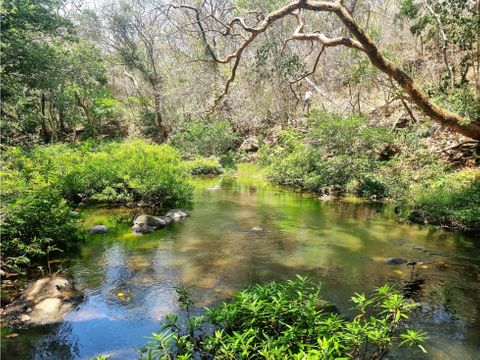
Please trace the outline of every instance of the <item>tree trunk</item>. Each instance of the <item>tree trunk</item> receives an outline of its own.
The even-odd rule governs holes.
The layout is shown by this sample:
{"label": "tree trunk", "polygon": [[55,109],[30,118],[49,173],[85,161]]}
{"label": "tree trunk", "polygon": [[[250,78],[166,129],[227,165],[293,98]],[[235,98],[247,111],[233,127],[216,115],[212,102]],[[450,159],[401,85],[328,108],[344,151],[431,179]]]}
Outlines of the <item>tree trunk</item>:
{"label": "tree trunk", "polygon": [[154,93],[154,97],[155,117],[156,121],[159,131],[159,142],[164,142],[168,135],[168,131],[163,121],[162,112],[162,101],[160,81],[156,79],[151,81],[152,86]]}
{"label": "tree trunk", "polygon": [[40,135],[43,140],[44,143],[48,143],[50,141],[50,137],[47,129],[46,122],[46,98],[44,94],[42,92],[40,101],[41,121],[41,128]]}

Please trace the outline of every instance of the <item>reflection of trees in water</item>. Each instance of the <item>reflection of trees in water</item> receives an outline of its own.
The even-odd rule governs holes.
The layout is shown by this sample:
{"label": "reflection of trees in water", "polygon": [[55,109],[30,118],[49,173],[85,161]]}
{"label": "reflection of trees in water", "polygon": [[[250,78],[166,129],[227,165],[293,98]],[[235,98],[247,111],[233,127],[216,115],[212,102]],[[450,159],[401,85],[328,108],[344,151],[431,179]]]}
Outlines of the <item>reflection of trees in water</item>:
{"label": "reflection of trees in water", "polygon": [[21,336],[7,340],[2,338],[2,359],[17,359],[26,360],[30,359],[41,360],[49,360],[53,359],[64,360],[78,358],[80,353],[79,349],[78,338],[72,335],[72,327],[67,323],[39,326],[23,330],[18,330]]}

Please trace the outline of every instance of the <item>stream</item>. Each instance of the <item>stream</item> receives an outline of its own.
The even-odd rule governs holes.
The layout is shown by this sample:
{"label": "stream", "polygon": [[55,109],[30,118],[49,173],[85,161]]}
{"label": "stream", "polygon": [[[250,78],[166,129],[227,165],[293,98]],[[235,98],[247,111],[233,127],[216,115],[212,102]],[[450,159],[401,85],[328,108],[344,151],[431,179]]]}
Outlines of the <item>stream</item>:
{"label": "stream", "polygon": [[[89,359],[94,355],[111,354],[110,360],[138,358],[136,350],[145,344],[151,332],[158,332],[166,315],[179,310],[174,287],[180,284],[195,285],[193,293],[197,308],[214,305],[249,284],[272,280],[292,279],[297,274],[306,275],[324,284],[324,298],[336,304],[341,312],[348,313],[351,304],[347,301],[354,292],[371,292],[374,287],[393,281],[401,290],[406,284],[414,299],[422,305],[413,316],[412,326],[428,332],[429,339],[425,345],[428,353],[424,354],[418,349],[395,351],[388,355],[388,359],[480,359],[480,240],[478,235],[469,235],[396,222],[382,210],[382,205],[351,201],[322,201],[309,195],[279,188],[258,180],[225,181],[218,177],[195,180],[196,191],[189,218],[144,236],[135,236],[130,232],[132,209],[89,208],[83,211],[84,227],[105,223],[111,230],[103,236],[88,234],[78,253],[65,255],[57,265],[86,296],[59,324],[14,330],[19,336],[8,338],[2,336],[1,359]],[[418,261],[414,270],[405,264],[391,265],[383,261],[390,256]],[[262,227],[263,231],[251,232],[254,226]]]}

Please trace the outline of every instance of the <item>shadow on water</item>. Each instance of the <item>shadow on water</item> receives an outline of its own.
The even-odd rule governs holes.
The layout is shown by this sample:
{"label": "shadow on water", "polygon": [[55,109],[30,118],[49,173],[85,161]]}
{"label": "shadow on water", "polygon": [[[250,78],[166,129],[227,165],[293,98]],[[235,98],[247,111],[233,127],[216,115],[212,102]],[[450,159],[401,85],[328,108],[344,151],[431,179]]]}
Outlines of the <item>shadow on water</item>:
{"label": "shadow on water", "polygon": [[[369,292],[375,286],[391,281],[422,305],[414,317],[414,322],[429,332],[428,354],[393,353],[394,358],[403,359],[475,359],[480,351],[480,268],[480,242],[461,234],[396,223],[383,214],[379,204],[340,202],[324,202],[306,195],[271,186],[261,181],[249,182],[210,178],[196,181],[195,199],[190,218],[145,236],[135,236],[129,231],[133,211],[128,209],[86,209],[83,214],[85,227],[102,223],[112,230],[106,235],[88,235],[79,252],[70,255],[63,265],[67,273],[85,294],[84,300],[57,325],[14,330],[19,336],[2,340],[2,359],[86,359],[102,353],[111,354],[111,359],[136,359],[135,350],[145,344],[147,336],[159,328],[166,314],[179,311],[174,286],[181,284],[195,285],[194,296],[198,307],[211,306],[227,298],[246,285],[263,281],[289,279],[298,274],[307,275],[324,283],[324,296],[346,313],[350,307],[348,298],[355,292]],[[416,263],[414,269],[404,264],[390,265],[383,260],[389,257],[403,258]],[[254,227],[261,227],[263,231],[250,231]]]}

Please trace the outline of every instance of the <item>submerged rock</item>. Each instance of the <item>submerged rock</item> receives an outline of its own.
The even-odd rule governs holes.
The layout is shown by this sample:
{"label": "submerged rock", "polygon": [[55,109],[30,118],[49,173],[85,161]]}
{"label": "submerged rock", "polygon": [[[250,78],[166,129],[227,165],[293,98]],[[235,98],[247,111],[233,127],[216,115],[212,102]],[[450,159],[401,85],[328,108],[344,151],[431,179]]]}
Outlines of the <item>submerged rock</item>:
{"label": "submerged rock", "polygon": [[333,304],[321,299],[316,302],[315,307],[317,311],[321,311],[325,313],[339,313],[339,311],[337,307]]}
{"label": "submerged rock", "polygon": [[392,257],[391,258],[387,258],[383,261],[387,264],[394,265],[398,265],[407,263],[407,260],[402,258],[398,258]]}
{"label": "submerged rock", "polygon": [[176,221],[184,219],[189,216],[186,212],[181,209],[172,209],[167,212],[165,216],[169,218],[174,221]]}
{"label": "submerged rock", "polygon": [[96,225],[86,230],[87,233],[96,234],[104,234],[108,232],[108,227],[104,225]]}

